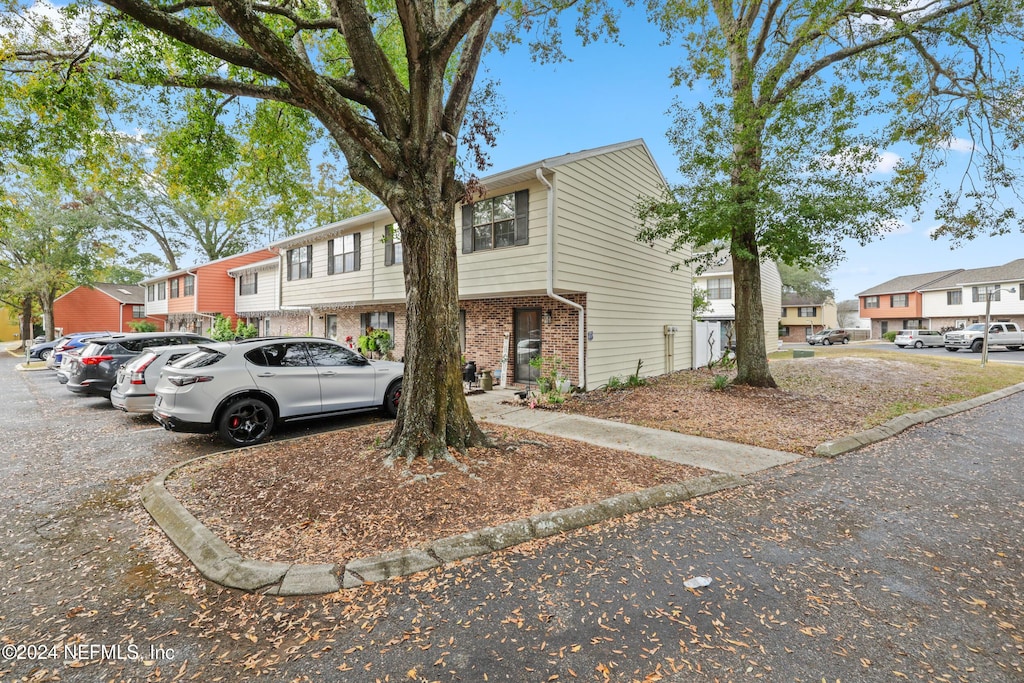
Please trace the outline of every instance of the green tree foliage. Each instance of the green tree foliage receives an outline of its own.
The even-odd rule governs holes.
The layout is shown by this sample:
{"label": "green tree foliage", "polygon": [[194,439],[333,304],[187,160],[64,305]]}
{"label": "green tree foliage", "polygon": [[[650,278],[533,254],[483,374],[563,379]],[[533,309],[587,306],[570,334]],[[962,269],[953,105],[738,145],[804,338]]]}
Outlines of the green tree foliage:
{"label": "green tree foliage", "polygon": [[[669,0],[647,4],[652,18],[682,50],[685,62],[673,73],[677,82],[702,91],[699,103],[679,102],[671,134],[685,181],[666,196],[644,201],[639,214],[648,222],[641,239],[666,237],[699,247],[717,240],[727,240],[734,265],[736,309],[738,383],[774,387],[764,348],[759,264],[764,257],[799,266],[830,265],[842,257],[840,242],[848,237],[864,242],[888,231],[906,210],[920,208],[933,174],[945,160],[954,137],[971,136],[975,148],[962,191],[948,195],[942,216],[946,231],[1004,230],[1017,218],[1012,210],[999,207],[1000,192],[1013,189],[1014,178],[1002,145],[1020,141],[1021,82],[1014,61],[1002,58],[1006,50],[1021,51],[1022,9],[1016,0],[941,0],[924,4],[910,0],[880,4],[801,0],[746,2]],[[890,174],[878,173],[881,151],[893,146],[906,151]]]}
{"label": "green tree foliage", "polygon": [[2,284],[7,290],[7,298],[35,298],[41,306],[48,337],[52,338],[54,328],[53,303],[59,294],[74,286],[93,283],[96,271],[102,267],[103,244],[99,237],[100,221],[92,208],[79,202],[63,201],[59,193],[30,187],[16,192],[9,191],[7,197],[8,204],[0,214],[0,267]]}
{"label": "green tree foliage", "polygon": [[794,294],[805,297],[811,297],[821,301],[828,299],[834,299],[834,292],[830,285],[827,273],[820,268],[812,266],[804,268],[779,262],[778,266],[782,282],[783,292]]}
{"label": "green tree foliage", "polygon": [[[55,50],[66,57],[90,54],[85,67],[126,83],[213,91],[228,97],[244,97],[294,107],[318,121],[346,160],[351,177],[365,187],[389,209],[402,228],[407,299],[406,377],[398,419],[388,443],[393,457],[449,457],[448,450],[488,442],[471,416],[461,388],[454,210],[466,189],[455,177],[458,147],[481,57],[500,4],[497,0],[449,3],[403,0],[396,3],[349,0],[278,5],[225,0],[165,4],[144,0],[104,0],[116,13],[76,4],[66,11],[85,17],[98,50],[80,44]],[[230,152],[206,119],[184,141],[213,140],[215,160],[229,158]],[[193,182],[186,168],[182,169],[181,182]]]}

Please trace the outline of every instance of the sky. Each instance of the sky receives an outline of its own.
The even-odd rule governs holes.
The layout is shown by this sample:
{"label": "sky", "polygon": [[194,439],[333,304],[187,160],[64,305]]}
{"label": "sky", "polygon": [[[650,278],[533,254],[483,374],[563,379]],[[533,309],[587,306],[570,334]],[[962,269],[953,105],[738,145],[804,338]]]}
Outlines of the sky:
{"label": "sky", "polygon": [[[490,151],[493,173],[554,156],[640,138],[644,140],[669,183],[680,181],[675,155],[666,135],[672,120],[667,112],[676,97],[691,101],[701,95],[684,88],[671,88],[670,69],[681,62],[679,49],[662,45],[662,36],[637,15],[622,22],[621,46],[604,43],[582,47],[568,35],[563,42],[573,61],[556,65],[533,64],[524,48],[505,55],[489,53],[480,76],[499,80],[506,111],[495,147]],[[853,241],[843,242],[847,258],[828,274],[838,301],[855,298],[858,293],[902,275],[960,268],[977,268],[999,265],[1024,256],[1024,233],[1000,237],[980,237],[952,251],[948,239],[933,240],[928,234],[938,225],[928,210],[917,220],[909,214],[899,228],[864,247]],[[949,157],[955,162],[963,152],[952,151]]]}

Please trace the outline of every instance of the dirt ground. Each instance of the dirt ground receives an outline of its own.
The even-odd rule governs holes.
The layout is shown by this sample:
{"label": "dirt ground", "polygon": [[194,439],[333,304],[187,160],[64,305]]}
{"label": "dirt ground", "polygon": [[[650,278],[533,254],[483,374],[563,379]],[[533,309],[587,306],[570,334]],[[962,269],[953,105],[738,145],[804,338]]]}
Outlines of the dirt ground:
{"label": "dirt ground", "polygon": [[[384,452],[378,447],[391,425],[379,424],[296,439],[220,455],[180,471],[168,483],[170,492],[209,527],[244,555],[268,561],[339,563],[535,514],[598,500],[615,494],[706,475],[706,471],[558,438],[486,425],[500,446],[493,449],[474,449],[458,458],[468,469],[466,473],[444,462],[418,463],[412,471],[383,467]],[[559,410],[809,455],[819,443],[862,430],[903,413],[954,402],[985,391],[987,386],[965,378],[966,364],[850,355],[822,355],[809,359],[771,361],[770,367],[779,389],[713,388],[715,374],[734,375],[727,371],[685,371],[648,381],[644,387],[611,391],[598,390],[570,398]]]}

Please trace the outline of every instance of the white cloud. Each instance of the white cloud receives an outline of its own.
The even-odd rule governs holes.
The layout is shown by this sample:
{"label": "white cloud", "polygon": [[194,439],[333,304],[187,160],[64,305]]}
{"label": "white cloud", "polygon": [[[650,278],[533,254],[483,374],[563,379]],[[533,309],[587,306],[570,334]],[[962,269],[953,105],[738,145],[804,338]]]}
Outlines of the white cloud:
{"label": "white cloud", "polygon": [[891,174],[902,160],[901,156],[893,152],[885,151],[879,153],[867,147],[849,151],[846,155],[837,155],[825,158],[824,165],[834,170],[854,174],[869,175],[874,173]]}
{"label": "white cloud", "polygon": [[953,151],[969,153],[973,151],[975,147],[973,141],[961,138],[952,137],[940,146]]}

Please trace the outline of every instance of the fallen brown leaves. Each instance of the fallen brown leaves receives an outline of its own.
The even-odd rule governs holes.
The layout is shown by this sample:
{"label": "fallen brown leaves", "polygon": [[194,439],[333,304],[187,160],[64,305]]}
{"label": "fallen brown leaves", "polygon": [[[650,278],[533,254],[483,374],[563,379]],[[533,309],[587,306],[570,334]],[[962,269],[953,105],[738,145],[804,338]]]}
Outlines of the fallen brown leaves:
{"label": "fallen brown leaves", "polygon": [[223,540],[244,555],[268,561],[315,563],[343,563],[356,558],[409,547],[440,538],[545,512],[588,503],[621,493],[703,476],[707,471],[578,442],[503,428],[492,434],[500,444],[496,449],[477,448],[458,458],[469,469],[466,473],[445,462],[416,462],[409,471],[383,466],[385,451],[373,446],[387,435],[390,423],[316,435],[223,454],[180,470],[168,483],[169,492]]}
{"label": "fallen brown leaves", "polygon": [[[569,440],[502,428],[493,435],[502,445],[495,449],[473,449],[460,459],[468,473],[443,462],[417,462],[410,471],[382,466],[385,452],[373,445],[382,442],[391,424],[379,424],[317,435],[224,454],[184,469],[168,482],[169,491],[206,525],[244,555],[268,561],[343,563],[355,558],[419,545],[431,540],[544,512],[591,502],[619,493],[704,475],[708,472]],[[899,413],[938,403],[956,376],[956,366],[924,366],[897,359],[821,356],[809,359],[772,361],[771,370],[780,387],[772,390],[733,386],[714,391],[711,370],[687,371],[651,380],[644,387],[615,391],[594,391],[571,399],[560,408],[564,411],[809,455],[819,443],[856,432]]]}

